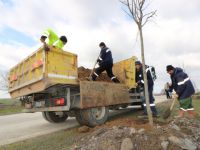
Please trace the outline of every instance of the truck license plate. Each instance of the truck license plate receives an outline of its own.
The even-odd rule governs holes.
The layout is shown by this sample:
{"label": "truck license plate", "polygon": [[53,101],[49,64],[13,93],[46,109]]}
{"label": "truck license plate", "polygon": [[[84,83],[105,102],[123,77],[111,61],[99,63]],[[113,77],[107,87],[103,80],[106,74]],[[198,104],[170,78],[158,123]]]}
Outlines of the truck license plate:
{"label": "truck license plate", "polygon": [[35,107],[41,107],[42,105],[42,103],[40,102],[36,102],[35,105]]}

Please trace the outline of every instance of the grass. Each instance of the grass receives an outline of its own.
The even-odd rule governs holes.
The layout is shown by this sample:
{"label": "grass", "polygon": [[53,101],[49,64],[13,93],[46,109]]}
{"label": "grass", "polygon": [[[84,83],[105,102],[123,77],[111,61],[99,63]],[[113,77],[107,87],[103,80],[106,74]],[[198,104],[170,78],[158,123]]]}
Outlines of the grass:
{"label": "grass", "polygon": [[[165,121],[162,117],[164,114],[167,108],[169,108],[171,104],[171,100],[170,102],[168,101],[166,102],[164,102],[157,105],[157,109],[161,117],[157,119],[161,122],[167,122],[171,121],[174,117],[175,116],[179,115],[178,114],[179,108],[179,103],[177,100],[176,102],[173,109],[171,114],[169,118],[166,120]],[[195,110],[196,118],[197,119],[199,119],[200,121],[200,99],[193,99],[193,106]],[[187,116],[188,114],[186,113],[185,115]]]}
{"label": "grass", "polygon": [[195,111],[199,117],[200,115],[200,99],[195,99],[194,98],[193,103],[195,110]]}
{"label": "grass", "polygon": [[[22,141],[0,147],[0,150],[68,150],[74,143],[77,139],[79,139],[89,133],[80,133],[77,131],[77,127],[72,129],[64,130],[49,134]],[[137,115],[139,115],[143,112],[137,110],[133,112],[131,109],[131,111],[118,115],[109,118],[108,122],[105,124],[112,125],[120,125],[117,123],[122,123],[118,120],[124,121],[122,120],[127,118],[130,119],[138,120]],[[172,120],[174,116],[178,114],[178,102],[176,102],[176,104],[170,117],[167,121],[163,119],[161,117],[155,120],[158,124],[158,122],[163,123],[167,123],[171,120]],[[167,102],[160,103],[157,105],[157,109],[160,115],[162,116],[162,115],[169,106],[171,101],[165,101]],[[200,117],[200,99],[195,99],[194,98],[193,103],[196,112]],[[97,127],[101,129],[101,126]],[[196,118],[199,119],[199,117]]]}
{"label": "grass", "polygon": [[83,136],[87,133],[80,133],[76,131],[78,129],[74,128],[72,129],[59,131],[57,132],[41,136],[30,139],[24,141],[11,144],[3,146],[0,147],[0,150],[66,150],[70,149],[69,147],[73,144],[76,138],[79,137]]}
{"label": "grass", "polygon": [[19,100],[11,99],[0,99],[0,116],[5,115],[14,114],[22,112],[22,108],[23,109],[20,104],[20,101]]}

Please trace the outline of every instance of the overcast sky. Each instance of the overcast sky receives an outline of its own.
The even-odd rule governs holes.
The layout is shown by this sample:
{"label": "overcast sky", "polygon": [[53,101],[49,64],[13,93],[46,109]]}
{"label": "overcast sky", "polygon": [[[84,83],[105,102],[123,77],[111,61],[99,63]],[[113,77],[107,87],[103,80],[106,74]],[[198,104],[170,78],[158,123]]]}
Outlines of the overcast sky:
{"label": "overcast sky", "polygon": [[[7,71],[13,66],[21,60],[25,58],[42,45],[39,40],[41,34],[46,28],[50,27],[59,35],[67,35],[68,42],[64,49],[71,52],[78,54],[78,62],[79,66],[91,67],[93,64],[99,52],[98,42],[104,41],[112,51],[115,62],[128,58],[135,54],[140,60],[140,55],[139,40],[136,40],[137,34],[137,27],[131,18],[130,18],[123,12],[121,3],[117,0],[61,0],[57,1],[53,0],[0,0],[0,71]],[[197,88],[200,89],[200,14],[200,0],[152,0],[149,10],[157,10],[157,16],[153,21],[148,23],[144,28],[144,35],[146,62],[149,65],[155,66],[158,78],[155,83],[155,92],[160,92],[164,85],[169,79],[165,68],[168,63],[179,67],[184,67],[186,71],[194,82]],[[9,95],[4,92],[0,92],[0,97],[5,97]]]}

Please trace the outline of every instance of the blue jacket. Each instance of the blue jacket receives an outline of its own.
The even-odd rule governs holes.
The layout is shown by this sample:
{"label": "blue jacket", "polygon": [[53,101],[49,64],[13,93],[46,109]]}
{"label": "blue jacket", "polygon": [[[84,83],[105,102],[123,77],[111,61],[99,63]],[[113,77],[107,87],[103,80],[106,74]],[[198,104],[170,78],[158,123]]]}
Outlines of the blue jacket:
{"label": "blue jacket", "polygon": [[186,73],[185,74],[181,68],[176,68],[175,67],[174,72],[171,76],[172,86],[170,88],[172,92],[173,88],[175,91],[179,96],[180,101],[182,99],[184,99],[190,97],[195,93],[195,90],[191,81]]}
{"label": "blue jacket", "polygon": [[111,65],[113,64],[113,60],[111,50],[107,47],[103,47],[101,50],[99,57],[97,61],[98,61],[100,66],[112,64]]}
{"label": "blue jacket", "polygon": [[[136,69],[136,84],[137,82],[139,86],[143,87],[144,85],[144,81],[142,67],[137,71]],[[152,88],[153,88],[154,84],[154,82],[152,78],[151,73],[148,66],[146,66],[146,70],[147,74],[148,85],[149,89]]]}

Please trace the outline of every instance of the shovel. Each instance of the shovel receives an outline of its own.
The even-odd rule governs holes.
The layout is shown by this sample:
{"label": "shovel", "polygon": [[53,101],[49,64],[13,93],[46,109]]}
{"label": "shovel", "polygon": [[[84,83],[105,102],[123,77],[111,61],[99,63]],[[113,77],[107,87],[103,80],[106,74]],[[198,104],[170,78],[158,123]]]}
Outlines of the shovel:
{"label": "shovel", "polygon": [[89,76],[90,79],[95,69],[96,64],[97,66],[97,61],[96,61],[91,72]]}
{"label": "shovel", "polygon": [[[95,63],[91,72],[88,78],[87,76],[87,79],[91,81],[92,79],[91,80],[92,75],[94,72],[96,66],[98,62],[96,60]],[[97,59],[99,58],[100,54],[99,55]]]}
{"label": "shovel", "polygon": [[163,119],[167,119],[171,114],[173,108],[176,100],[176,98],[173,98],[172,104],[171,104],[170,108],[168,108],[165,112],[163,116]]}

